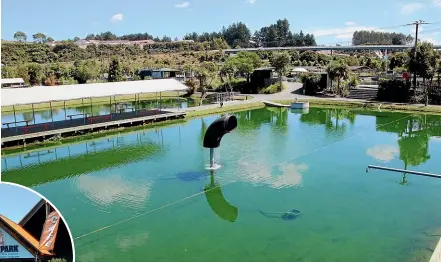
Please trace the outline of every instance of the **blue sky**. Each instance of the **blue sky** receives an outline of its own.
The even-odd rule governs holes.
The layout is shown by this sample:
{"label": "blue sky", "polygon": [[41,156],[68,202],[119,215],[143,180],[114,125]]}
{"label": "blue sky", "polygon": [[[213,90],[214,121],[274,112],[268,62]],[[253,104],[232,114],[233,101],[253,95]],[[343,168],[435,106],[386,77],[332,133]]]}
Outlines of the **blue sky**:
{"label": "blue sky", "polygon": [[21,187],[16,186],[10,184],[0,183],[0,197],[1,201],[0,210],[0,214],[17,223],[30,211],[41,198],[36,194],[32,192]]}
{"label": "blue sky", "polygon": [[[156,36],[166,35],[180,38],[188,32],[218,31],[223,26],[239,21],[246,23],[252,31],[275,22],[278,18],[287,18],[290,22],[292,31],[296,32],[300,30],[315,34],[319,44],[347,44],[354,30],[374,29],[406,24],[419,19],[429,22],[438,22],[438,24],[422,26],[421,39],[441,43],[441,10],[441,0],[379,0],[359,1],[337,0],[332,1],[316,0],[224,0],[220,1],[208,0],[162,0],[158,1],[144,0],[77,0],[73,1],[59,0],[2,0],[1,39],[12,39],[14,32],[21,30],[27,33],[28,37],[37,32],[42,32],[57,40],[78,36],[82,38],[87,34],[111,31],[118,35],[131,33],[146,32]],[[414,29],[410,26],[393,29],[405,33],[413,33]]]}

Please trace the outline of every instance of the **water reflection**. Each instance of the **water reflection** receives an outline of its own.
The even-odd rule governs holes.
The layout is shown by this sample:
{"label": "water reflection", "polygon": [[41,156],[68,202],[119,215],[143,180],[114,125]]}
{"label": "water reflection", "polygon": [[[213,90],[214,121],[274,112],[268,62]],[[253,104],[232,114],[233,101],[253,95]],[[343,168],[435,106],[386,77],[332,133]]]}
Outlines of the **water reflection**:
{"label": "water reflection", "polygon": [[[431,136],[441,136],[441,119],[439,116],[423,115],[408,115],[395,113],[382,116],[378,116],[376,119],[377,123],[377,130],[385,132],[394,133],[398,135],[399,158],[403,163],[405,170],[410,166],[414,167],[421,165],[430,159],[429,148],[429,141]],[[388,123],[393,121],[392,125]]]}
{"label": "water reflection", "polygon": [[367,149],[366,154],[370,156],[379,161],[386,163],[391,161],[398,155],[399,151],[399,150],[396,146],[390,145],[377,145],[375,146]]}
{"label": "water reflection", "polygon": [[[119,112],[128,112],[137,109],[151,109],[160,107],[163,109],[181,109],[196,106],[198,105],[197,101],[190,99],[184,99],[180,98],[178,99],[163,99],[160,104],[159,100],[130,101],[122,102],[118,102],[118,106],[114,103],[110,104],[110,102],[105,104],[91,104],[86,100],[84,100],[82,105],[74,106],[68,106],[65,108],[53,108],[52,111],[49,109],[31,111],[32,112],[16,112],[15,117],[16,121],[21,121],[26,120],[33,124],[51,122],[52,120],[57,121],[69,119],[81,118],[86,115],[96,116]],[[15,122],[13,112],[2,112],[2,123]],[[25,123],[20,123],[16,126],[25,125]],[[210,103],[210,101],[205,101],[205,103]]]}
{"label": "water reflection", "polygon": [[288,130],[288,117],[289,111],[285,108],[280,108],[266,107],[261,110],[241,111],[243,112],[234,113],[238,121],[237,131],[240,133],[244,133],[261,128],[262,125],[269,124],[274,131],[282,134],[286,134]]}
{"label": "water reflection", "polygon": [[[154,155],[162,154],[165,149],[162,145],[162,141],[154,141],[158,139],[146,138],[140,132],[136,134],[136,141],[124,141],[123,137],[113,137],[91,142],[70,145],[33,153],[20,154],[17,156],[3,158],[2,173],[4,180],[21,184],[27,186],[34,186],[70,177],[88,173],[95,171],[138,161],[146,157]],[[26,172],[29,168],[33,172]]]}
{"label": "water reflection", "polygon": [[307,124],[312,125],[324,125],[326,130],[326,134],[340,137],[346,135],[347,131],[348,125],[354,125],[356,118],[356,113],[348,109],[337,108],[333,109],[323,109],[319,110],[315,109],[311,110],[308,114],[302,114],[300,117],[300,121]]}
{"label": "water reflection", "polygon": [[235,222],[237,218],[238,214],[238,208],[230,204],[224,197],[222,192],[221,185],[215,182],[215,176],[213,171],[210,171],[210,183],[204,187],[205,196],[208,203],[211,208],[216,215],[220,218],[227,221],[231,222]]}
{"label": "water reflection", "polygon": [[86,175],[80,176],[72,182],[76,189],[77,188],[79,192],[87,198],[91,204],[97,207],[101,210],[108,210],[113,205],[115,205],[135,210],[144,207],[150,196],[152,188],[152,181],[140,181],[132,176],[122,175],[117,173],[115,174],[108,174],[106,171],[105,174],[92,175]]}

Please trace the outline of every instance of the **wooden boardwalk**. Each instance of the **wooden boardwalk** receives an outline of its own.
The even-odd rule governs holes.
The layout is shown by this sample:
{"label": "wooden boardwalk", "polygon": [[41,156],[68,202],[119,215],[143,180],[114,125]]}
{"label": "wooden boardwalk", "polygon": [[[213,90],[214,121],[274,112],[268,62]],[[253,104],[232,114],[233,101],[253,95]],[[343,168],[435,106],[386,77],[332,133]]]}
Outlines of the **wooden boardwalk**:
{"label": "wooden boardwalk", "polygon": [[116,128],[122,126],[132,126],[141,125],[144,123],[162,121],[173,119],[184,118],[187,112],[171,111],[163,111],[149,110],[142,113],[139,111],[120,114],[103,115],[93,117],[59,121],[33,125],[7,128],[2,128],[2,138],[1,136],[2,147],[8,144],[14,144],[25,143],[31,140],[41,140],[53,136],[63,136],[73,135],[78,132],[89,132],[95,130]]}

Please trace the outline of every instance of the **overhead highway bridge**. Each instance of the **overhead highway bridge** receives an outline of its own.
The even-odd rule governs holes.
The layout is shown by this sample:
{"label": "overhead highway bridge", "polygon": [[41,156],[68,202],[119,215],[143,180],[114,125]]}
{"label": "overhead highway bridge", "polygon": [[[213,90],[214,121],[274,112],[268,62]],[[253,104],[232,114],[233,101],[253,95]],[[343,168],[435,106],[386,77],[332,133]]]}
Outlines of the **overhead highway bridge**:
{"label": "overhead highway bridge", "polygon": [[[271,47],[249,48],[225,49],[224,52],[226,54],[234,54],[243,51],[257,52],[258,51],[278,51],[293,50],[304,51],[308,50],[315,51],[354,51],[373,50],[377,51],[382,50],[401,51],[411,49],[415,45],[361,45],[357,46],[309,46],[287,47]],[[441,45],[434,45],[434,49],[441,50]]]}

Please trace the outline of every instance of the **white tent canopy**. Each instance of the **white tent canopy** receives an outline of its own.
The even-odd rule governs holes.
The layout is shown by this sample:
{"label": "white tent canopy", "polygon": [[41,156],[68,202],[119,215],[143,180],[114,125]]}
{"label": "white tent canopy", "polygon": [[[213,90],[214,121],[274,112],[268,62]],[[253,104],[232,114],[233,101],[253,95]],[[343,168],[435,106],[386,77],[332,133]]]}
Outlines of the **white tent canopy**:
{"label": "white tent canopy", "polygon": [[291,71],[294,72],[308,72],[308,70],[304,68],[295,68]]}
{"label": "white tent canopy", "polygon": [[144,93],[151,93],[171,91],[185,91],[188,87],[173,79],[160,79],[158,80],[149,80],[117,82],[86,84],[51,86],[40,86],[25,88],[1,89],[1,106],[7,106],[25,104],[40,103],[54,101],[63,101],[76,99],[122,95],[132,95]]}
{"label": "white tent canopy", "polygon": [[1,80],[1,84],[23,84],[25,83],[23,79],[21,78],[4,78],[2,79]]}

